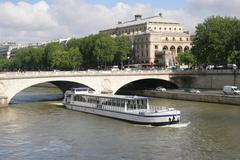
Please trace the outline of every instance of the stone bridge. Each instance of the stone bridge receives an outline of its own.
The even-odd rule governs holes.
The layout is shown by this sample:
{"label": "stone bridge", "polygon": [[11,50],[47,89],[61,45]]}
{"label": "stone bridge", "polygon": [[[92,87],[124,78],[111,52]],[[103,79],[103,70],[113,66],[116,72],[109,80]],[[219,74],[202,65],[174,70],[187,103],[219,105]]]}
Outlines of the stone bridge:
{"label": "stone bridge", "polygon": [[[219,89],[226,85],[235,85],[240,86],[240,71],[236,70],[206,71],[178,71],[161,70],[157,71],[113,71],[73,71],[43,72],[0,72],[0,104],[4,105],[8,104],[15,95],[25,89],[34,85],[47,82],[51,83],[55,85],[60,88],[63,92],[72,87],[86,86],[99,93],[104,92],[110,92],[114,94],[122,87],[131,83],[136,84],[140,83],[141,86],[147,85],[151,86],[152,80],[158,81],[157,86],[163,86],[167,88],[198,88],[215,89]],[[152,87],[156,87],[155,83]]]}

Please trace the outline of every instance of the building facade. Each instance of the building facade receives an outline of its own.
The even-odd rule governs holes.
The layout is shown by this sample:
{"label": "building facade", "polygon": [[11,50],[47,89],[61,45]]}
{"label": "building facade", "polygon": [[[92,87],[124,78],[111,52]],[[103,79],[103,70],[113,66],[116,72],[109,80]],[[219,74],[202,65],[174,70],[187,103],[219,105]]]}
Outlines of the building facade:
{"label": "building facade", "polygon": [[8,59],[11,58],[15,57],[15,56],[17,52],[17,50],[18,50],[22,48],[41,48],[46,46],[47,44],[55,42],[63,45],[67,45],[66,44],[71,38],[69,37],[67,38],[63,38],[49,41],[45,42],[37,43],[25,43],[9,42],[0,42],[0,57],[3,57]]}
{"label": "building facade", "polygon": [[134,63],[157,64],[159,64],[162,58],[164,64],[168,67],[176,65],[176,55],[181,52],[186,51],[191,49],[191,43],[190,36],[189,32],[184,30],[184,27],[180,23],[172,21],[167,20],[162,17],[162,13],[157,16],[155,16],[144,18],[140,15],[135,15],[135,19],[130,21],[122,22],[118,22],[117,25],[105,30],[100,31],[100,33],[105,33],[111,35],[111,36],[124,35],[128,36],[133,48],[134,54]]}
{"label": "building facade", "polygon": [[20,48],[22,47],[18,44],[14,42],[3,42],[1,43],[0,44],[0,57],[3,57],[9,59],[11,57],[15,56],[16,52],[19,48]]}

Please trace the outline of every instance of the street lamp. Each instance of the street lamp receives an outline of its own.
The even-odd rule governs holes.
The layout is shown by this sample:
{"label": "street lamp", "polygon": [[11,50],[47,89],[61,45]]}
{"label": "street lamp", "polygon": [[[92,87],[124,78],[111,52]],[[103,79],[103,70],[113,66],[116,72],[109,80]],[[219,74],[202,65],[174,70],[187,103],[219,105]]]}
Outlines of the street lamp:
{"label": "street lamp", "polygon": [[128,61],[128,69],[129,67],[129,61],[130,57],[127,57]]}

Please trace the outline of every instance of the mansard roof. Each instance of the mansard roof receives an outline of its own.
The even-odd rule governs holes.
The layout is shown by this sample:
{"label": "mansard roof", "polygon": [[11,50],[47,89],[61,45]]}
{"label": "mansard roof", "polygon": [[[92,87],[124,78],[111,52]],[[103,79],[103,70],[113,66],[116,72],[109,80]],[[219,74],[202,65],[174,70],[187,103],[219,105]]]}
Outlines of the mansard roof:
{"label": "mansard roof", "polygon": [[110,27],[109,29],[119,28],[131,26],[147,23],[152,23],[167,24],[180,24],[179,22],[170,20],[164,18],[160,15],[156,16],[152,16],[152,17],[141,18],[141,17],[137,19],[135,17],[135,20],[128,21],[119,23],[120,24],[115,25]]}

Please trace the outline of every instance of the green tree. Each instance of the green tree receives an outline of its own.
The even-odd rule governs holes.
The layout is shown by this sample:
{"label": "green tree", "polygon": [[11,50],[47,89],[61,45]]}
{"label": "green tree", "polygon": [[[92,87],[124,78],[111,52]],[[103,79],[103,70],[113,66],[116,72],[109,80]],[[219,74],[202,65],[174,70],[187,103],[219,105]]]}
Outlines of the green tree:
{"label": "green tree", "polygon": [[4,70],[8,69],[9,65],[9,61],[8,63],[9,60],[5,58],[0,56],[0,71],[4,71]]}
{"label": "green tree", "polygon": [[13,64],[14,68],[17,68],[23,70],[39,70],[43,68],[43,63],[44,49],[42,48],[23,48],[18,50],[14,59],[13,60]]}
{"label": "green tree", "polygon": [[93,68],[97,67],[98,63],[97,62],[97,58],[98,57],[94,56],[93,52],[95,45],[95,41],[97,36],[95,35],[90,35],[90,36],[82,38],[81,41],[79,48],[80,52],[82,55],[83,62],[82,63],[83,67],[88,68]]}
{"label": "green tree", "polygon": [[233,52],[234,48],[233,45],[236,45],[236,38],[234,38],[235,33],[237,29],[236,23],[240,21],[235,18],[213,16],[208,18],[203,22],[205,23],[199,24],[196,28],[196,32],[195,37],[193,41],[193,46],[192,51],[198,63],[202,65],[212,64],[215,65],[225,65],[229,62],[229,58]]}
{"label": "green tree", "polygon": [[82,63],[82,56],[79,50],[79,48],[70,48],[68,51],[68,55],[70,59],[69,59],[70,61],[70,63],[71,67],[70,68],[74,70],[79,69]]}
{"label": "green tree", "polygon": [[165,61],[163,56],[160,56],[158,59],[159,66],[161,67],[165,67]]}
{"label": "green tree", "polygon": [[123,66],[123,61],[126,61],[130,55],[129,56],[130,52],[130,45],[128,37],[124,36],[118,36],[114,39],[116,44],[117,49],[116,47],[117,50],[115,54],[115,58],[114,58],[116,63],[120,63],[121,65],[121,69]]}
{"label": "green tree", "polygon": [[50,43],[49,42],[45,48],[44,53],[44,58],[43,56],[44,60],[44,65],[43,65],[45,70],[49,70],[54,69],[52,64],[53,62],[53,57],[54,59],[56,55],[55,54],[57,53],[64,52],[65,48],[61,44],[54,42]]}
{"label": "green tree", "polygon": [[193,64],[194,63],[194,59],[193,54],[189,51],[186,52],[178,53],[177,57],[176,58],[179,64],[187,64],[189,68],[190,64]]}
{"label": "green tree", "polygon": [[72,39],[68,41],[66,45],[68,49],[73,48],[79,48],[81,44],[82,40],[82,38],[72,38]]}
{"label": "green tree", "polygon": [[232,33],[231,40],[230,40],[228,45],[229,47],[229,49],[231,53],[229,57],[228,63],[234,63],[238,65],[239,68],[240,66],[240,20],[238,20],[235,18],[232,23],[232,28],[233,26]]}
{"label": "green tree", "polygon": [[71,57],[69,55],[67,51],[55,50],[55,51],[51,53],[51,69],[66,70],[72,69],[71,68],[71,60],[70,62]]}
{"label": "green tree", "polygon": [[101,63],[99,64],[104,64],[106,66],[107,63],[109,63],[113,62],[114,58],[114,54],[115,54],[117,49],[116,44],[113,38],[109,36],[103,34],[99,34],[96,39],[93,51],[94,56],[98,57],[97,58],[97,61]]}

